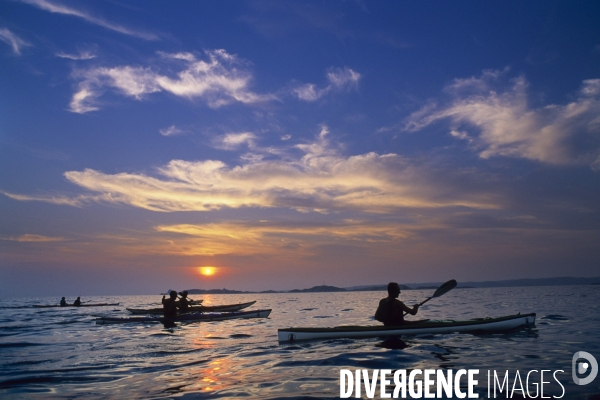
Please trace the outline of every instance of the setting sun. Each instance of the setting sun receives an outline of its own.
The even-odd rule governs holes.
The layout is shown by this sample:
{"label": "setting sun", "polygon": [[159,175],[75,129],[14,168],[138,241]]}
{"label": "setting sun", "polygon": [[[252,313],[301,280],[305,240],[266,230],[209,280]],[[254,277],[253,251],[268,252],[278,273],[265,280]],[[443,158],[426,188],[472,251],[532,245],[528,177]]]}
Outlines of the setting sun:
{"label": "setting sun", "polygon": [[198,270],[201,275],[207,276],[211,276],[215,274],[216,272],[216,268],[212,266],[202,266],[204,267],[199,267]]}

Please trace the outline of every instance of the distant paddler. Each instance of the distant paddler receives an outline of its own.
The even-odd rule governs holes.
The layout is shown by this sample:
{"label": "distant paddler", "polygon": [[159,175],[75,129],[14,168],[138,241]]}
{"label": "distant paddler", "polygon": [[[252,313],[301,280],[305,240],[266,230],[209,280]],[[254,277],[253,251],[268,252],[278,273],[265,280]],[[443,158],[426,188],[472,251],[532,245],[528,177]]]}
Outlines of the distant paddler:
{"label": "distant paddler", "polygon": [[184,296],[184,292],[187,299],[187,301],[189,306],[200,305],[203,301],[203,299],[197,300],[187,297],[188,296],[188,292],[189,291],[185,290],[181,292],[179,292],[179,296],[182,296],[182,299]]}
{"label": "distant paddler", "polygon": [[60,306],[63,307],[67,306],[67,305],[65,297],[62,297],[60,301]]}
{"label": "distant paddler", "polygon": [[81,305],[81,301],[79,295],[75,301],[74,300],[73,306],[79,306]]}
{"label": "distant paddler", "polygon": [[184,313],[189,311],[190,303],[194,300],[188,299],[188,292],[189,291],[185,290],[181,292],[178,293],[181,297],[178,302],[178,306],[179,310],[180,313]]}

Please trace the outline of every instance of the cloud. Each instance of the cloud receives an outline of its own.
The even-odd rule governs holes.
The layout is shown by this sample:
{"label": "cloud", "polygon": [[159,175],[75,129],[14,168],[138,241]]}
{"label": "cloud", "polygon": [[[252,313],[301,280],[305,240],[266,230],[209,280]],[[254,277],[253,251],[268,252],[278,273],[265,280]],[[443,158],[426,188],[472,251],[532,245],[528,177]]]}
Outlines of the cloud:
{"label": "cloud", "polygon": [[[414,164],[410,160],[394,154],[369,153],[345,157],[328,138],[328,127],[322,127],[320,134],[313,142],[296,145],[286,151],[280,149],[281,156],[258,157],[242,158],[240,165],[230,166],[219,160],[188,161],[174,160],[157,170],[156,176],[133,173],[108,174],[90,169],[66,172],[65,177],[74,184],[90,192],[72,200],[73,206],[92,201],[123,204],[157,212],[192,211],[208,211],[226,208],[277,208],[292,209],[302,212],[328,212],[350,210],[372,213],[393,213],[406,208],[422,209],[446,207],[498,208],[498,200],[481,190],[457,188],[448,175],[427,167]],[[10,194],[11,198],[19,200],[36,200],[68,204],[68,199],[52,197],[19,196]],[[252,136],[231,136],[230,144],[242,143]]]}
{"label": "cloud", "polygon": [[136,37],[147,40],[159,40],[158,36],[154,34],[135,30],[110,22],[100,17],[94,16],[89,13],[66,6],[57,2],[46,0],[20,0],[26,3],[32,5],[49,12],[72,16],[80,18],[92,24],[100,26],[104,28],[130,36]]}
{"label": "cloud", "polygon": [[230,133],[220,136],[216,137],[213,141],[214,147],[227,150],[233,150],[238,148],[243,145],[246,145],[254,149],[254,144],[256,139],[257,139],[256,135],[251,132],[242,132],[240,133]]}
{"label": "cloud", "polygon": [[247,255],[257,254],[268,255],[277,255],[291,249],[296,257],[314,254],[318,247],[339,243],[351,244],[355,246],[365,245],[371,246],[375,243],[391,243],[412,236],[412,231],[417,227],[397,223],[354,220],[345,220],[336,223],[318,224],[278,224],[264,221],[260,223],[226,222],[221,223],[161,225],[154,228],[157,232],[171,234],[168,248],[159,245],[162,251],[169,251],[175,254],[190,256],[205,255],[210,256],[226,254]]}
{"label": "cloud", "polygon": [[418,131],[440,120],[450,120],[450,134],[455,138],[468,141],[473,149],[484,159],[498,156],[520,158],[556,165],[588,165],[593,169],[600,171],[600,79],[592,79],[583,81],[581,88],[572,101],[565,105],[552,104],[538,108],[532,108],[528,103],[527,95],[528,83],[523,76],[512,79],[510,87],[499,90],[493,88],[504,75],[506,71],[485,71],[480,78],[458,79],[446,88],[452,100],[441,106],[430,104],[412,115],[406,120],[405,129],[409,131]]}
{"label": "cloud", "polygon": [[77,92],[73,95],[70,105],[70,110],[77,113],[84,113],[100,109],[95,101],[102,93],[105,88],[110,88],[125,96],[141,100],[150,94],[160,92],[167,92],[179,97],[190,99],[201,98],[212,108],[217,108],[235,102],[249,104],[267,101],[274,99],[274,95],[260,95],[248,90],[252,77],[250,72],[242,68],[244,62],[222,50],[205,51],[209,60],[197,60],[192,53],[180,53],[174,54],[160,53],[163,59],[183,63],[184,68],[173,77],[162,74],[149,67],[122,66],[110,68],[104,67],[74,72],[74,77],[80,79]]}
{"label": "cloud", "polygon": [[74,60],[88,60],[96,58],[96,54],[90,51],[81,51],[77,54],[71,54],[62,52],[58,52],[54,54],[60,58],[64,58]]}
{"label": "cloud", "polygon": [[329,85],[321,89],[320,89],[314,84],[303,84],[292,88],[292,92],[298,99],[310,102],[315,101],[333,91],[349,90],[353,88],[356,88],[361,75],[348,67],[342,68],[330,69],[326,75]]}
{"label": "cloud", "polygon": [[159,130],[160,134],[164,136],[172,136],[184,133],[185,131],[182,130],[178,128],[174,125],[171,125],[170,127],[162,129]]}
{"label": "cloud", "polygon": [[41,235],[33,234],[26,234],[16,237],[3,238],[2,240],[21,242],[34,243],[40,243],[51,242],[64,241],[65,239],[61,237],[50,237]]}
{"label": "cloud", "polygon": [[72,197],[60,195],[31,196],[25,195],[15,194],[7,192],[0,192],[10,198],[14,200],[23,201],[40,201],[52,204],[59,205],[66,205],[76,207],[81,207],[92,202],[98,201],[102,201],[101,196],[83,195]]}
{"label": "cloud", "polygon": [[312,84],[303,84],[291,90],[297,95],[300,100],[309,101],[316,101],[326,93],[326,91],[317,89],[316,85]]}
{"label": "cloud", "polygon": [[20,38],[15,34],[6,28],[0,28],[0,40],[3,41],[12,47],[13,53],[20,56],[22,47],[31,46],[31,44],[24,40]]}

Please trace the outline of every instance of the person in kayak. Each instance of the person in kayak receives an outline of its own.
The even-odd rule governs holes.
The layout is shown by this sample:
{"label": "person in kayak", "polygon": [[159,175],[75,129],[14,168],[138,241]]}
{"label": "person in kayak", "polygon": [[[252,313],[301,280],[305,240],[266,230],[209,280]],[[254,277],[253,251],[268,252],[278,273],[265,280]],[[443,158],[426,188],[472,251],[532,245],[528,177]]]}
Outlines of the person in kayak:
{"label": "person in kayak", "polygon": [[73,305],[76,306],[80,306],[81,304],[81,302],[80,297],[76,297],[78,298],[74,301]]}
{"label": "person in kayak", "polygon": [[379,305],[375,314],[375,319],[384,323],[384,326],[395,326],[404,324],[404,312],[408,313],[412,315],[416,315],[419,308],[419,304],[415,304],[413,308],[408,307],[404,303],[397,299],[401,291],[398,283],[394,282],[390,282],[387,288],[389,296],[379,301]]}
{"label": "person in kayak", "polygon": [[177,292],[172,290],[169,294],[170,297],[167,300],[163,294],[162,300],[163,308],[163,312],[164,318],[172,318],[177,316],[177,308],[179,307],[179,303],[177,300]]}
{"label": "person in kayak", "polygon": [[188,299],[188,292],[189,291],[185,290],[179,293],[181,297],[178,302],[179,313],[184,313],[189,311],[190,303],[190,299]]}
{"label": "person in kayak", "polygon": [[[177,310],[179,303],[177,300],[177,292],[172,290],[169,294],[170,297],[167,300],[164,295],[162,299],[163,309],[163,315],[165,319],[173,318],[177,316]],[[165,328],[171,328],[175,327],[175,322],[172,320],[164,320],[163,324]]]}
{"label": "person in kayak", "polygon": [[62,307],[67,306],[67,305],[65,297],[62,297],[60,301],[60,306]]}

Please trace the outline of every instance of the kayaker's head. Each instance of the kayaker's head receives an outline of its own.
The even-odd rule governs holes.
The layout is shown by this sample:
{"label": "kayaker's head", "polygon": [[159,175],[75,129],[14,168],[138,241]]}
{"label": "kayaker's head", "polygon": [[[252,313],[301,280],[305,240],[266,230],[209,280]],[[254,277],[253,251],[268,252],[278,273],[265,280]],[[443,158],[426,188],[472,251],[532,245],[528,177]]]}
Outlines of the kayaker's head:
{"label": "kayaker's head", "polygon": [[390,282],[387,288],[389,297],[396,298],[398,297],[401,292],[400,288],[398,283],[394,282]]}
{"label": "kayaker's head", "polygon": [[170,294],[169,293],[171,299],[176,299],[177,297],[177,292],[175,291],[171,291]]}
{"label": "kayaker's head", "polygon": [[185,290],[179,293],[179,294],[182,298],[186,298],[188,294],[188,291]]}

